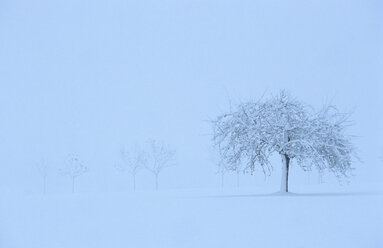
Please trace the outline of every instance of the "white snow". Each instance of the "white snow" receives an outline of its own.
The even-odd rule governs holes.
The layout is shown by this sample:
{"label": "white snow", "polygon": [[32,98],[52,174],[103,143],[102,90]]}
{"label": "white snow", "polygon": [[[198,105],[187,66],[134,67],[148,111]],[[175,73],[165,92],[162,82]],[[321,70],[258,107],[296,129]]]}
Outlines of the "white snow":
{"label": "white snow", "polygon": [[80,248],[89,247],[93,248],[160,247],[168,248],[193,247],[310,247],[383,247],[383,195],[378,192],[299,193],[279,194],[255,194],[253,189],[239,191],[201,190],[189,190],[125,193],[30,196],[2,196],[0,208],[0,248]]}

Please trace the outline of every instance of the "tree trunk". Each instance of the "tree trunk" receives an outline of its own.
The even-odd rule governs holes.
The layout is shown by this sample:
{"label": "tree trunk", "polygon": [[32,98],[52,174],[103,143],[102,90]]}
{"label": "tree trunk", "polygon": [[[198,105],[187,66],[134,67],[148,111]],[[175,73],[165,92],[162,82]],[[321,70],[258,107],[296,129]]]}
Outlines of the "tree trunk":
{"label": "tree trunk", "polygon": [[156,190],[158,190],[158,174],[156,174],[155,177],[156,182],[154,183],[156,183],[155,188],[156,186]]}
{"label": "tree trunk", "polygon": [[46,177],[44,174],[43,181],[43,193],[45,196],[46,192]]}
{"label": "tree trunk", "polygon": [[137,175],[133,174],[133,189],[135,192],[136,188],[136,176]]}
{"label": "tree trunk", "polygon": [[224,174],[222,171],[221,176],[221,189],[225,188],[224,187]]}
{"label": "tree trunk", "polygon": [[321,184],[323,183],[323,176],[321,172],[319,172],[318,177],[318,183]]}
{"label": "tree trunk", "polygon": [[72,194],[76,193],[75,192],[75,177],[72,177]]}
{"label": "tree trunk", "polygon": [[283,161],[282,169],[281,182],[280,191],[283,192],[288,192],[288,183],[289,169],[290,159],[287,154],[283,154],[282,157],[282,163]]}
{"label": "tree trunk", "polygon": [[240,173],[241,172],[237,171],[237,188],[239,188],[239,185],[240,181],[239,183],[240,179]]}

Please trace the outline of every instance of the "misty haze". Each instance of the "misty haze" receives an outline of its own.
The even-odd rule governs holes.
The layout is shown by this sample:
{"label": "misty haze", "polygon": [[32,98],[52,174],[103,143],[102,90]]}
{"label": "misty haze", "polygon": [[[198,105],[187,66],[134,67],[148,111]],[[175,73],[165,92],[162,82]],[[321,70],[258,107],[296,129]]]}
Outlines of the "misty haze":
{"label": "misty haze", "polygon": [[310,247],[383,247],[383,3],[373,0],[353,1],[194,1],[190,0],[140,1],[58,0],[52,1],[2,0],[0,8],[0,248],[97,248],[154,247],[159,248],[210,247]]}

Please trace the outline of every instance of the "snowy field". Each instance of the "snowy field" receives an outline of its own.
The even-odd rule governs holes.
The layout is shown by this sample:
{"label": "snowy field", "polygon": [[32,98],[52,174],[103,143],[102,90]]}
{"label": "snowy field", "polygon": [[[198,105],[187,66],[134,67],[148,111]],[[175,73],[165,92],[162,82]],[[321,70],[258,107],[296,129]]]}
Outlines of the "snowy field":
{"label": "snowy field", "polygon": [[[0,210],[0,248],[79,248],[90,247],[94,248],[159,247],[169,248],[188,247],[345,247],[383,247],[383,196],[381,192],[363,191],[339,191],[330,193],[299,193],[286,195],[270,194],[254,194],[255,189],[239,190],[179,190],[175,191],[111,193],[107,194],[41,195],[2,198]],[[309,188],[306,192],[315,191]]]}

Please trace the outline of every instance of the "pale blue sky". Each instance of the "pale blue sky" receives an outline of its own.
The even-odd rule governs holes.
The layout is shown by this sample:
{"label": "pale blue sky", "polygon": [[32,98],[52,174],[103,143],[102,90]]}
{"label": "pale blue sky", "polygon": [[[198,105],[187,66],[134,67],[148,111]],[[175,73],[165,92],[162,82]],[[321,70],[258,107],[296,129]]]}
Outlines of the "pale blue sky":
{"label": "pale blue sky", "polygon": [[172,1],[134,1],[112,0],[107,1],[51,0],[32,1],[22,0],[1,0],[0,5],[0,139],[0,188],[28,192],[38,191],[39,180],[35,165],[43,156],[52,164],[51,184],[62,184],[57,190],[64,188],[65,181],[55,173],[68,153],[78,152],[91,169],[84,187],[88,189],[111,188],[115,177],[112,164],[119,160],[119,147],[153,138],[165,141],[177,149],[179,166],[164,173],[163,187],[200,187],[216,185],[215,168],[208,153],[211,148],[208,120],[228,109],[229,98],[233,103],[286,89],[299,98],[316,106],[330,100],[344,110],[354,110],[355,126],[350,131],[359,136],[357,142],[364,165],[358,165],[356,181],[364,182],[381,179],[383,165],[378,158],[383,155],[382,111],[383,75],[383,39],[382,35],[383,9],[380,1]]}

